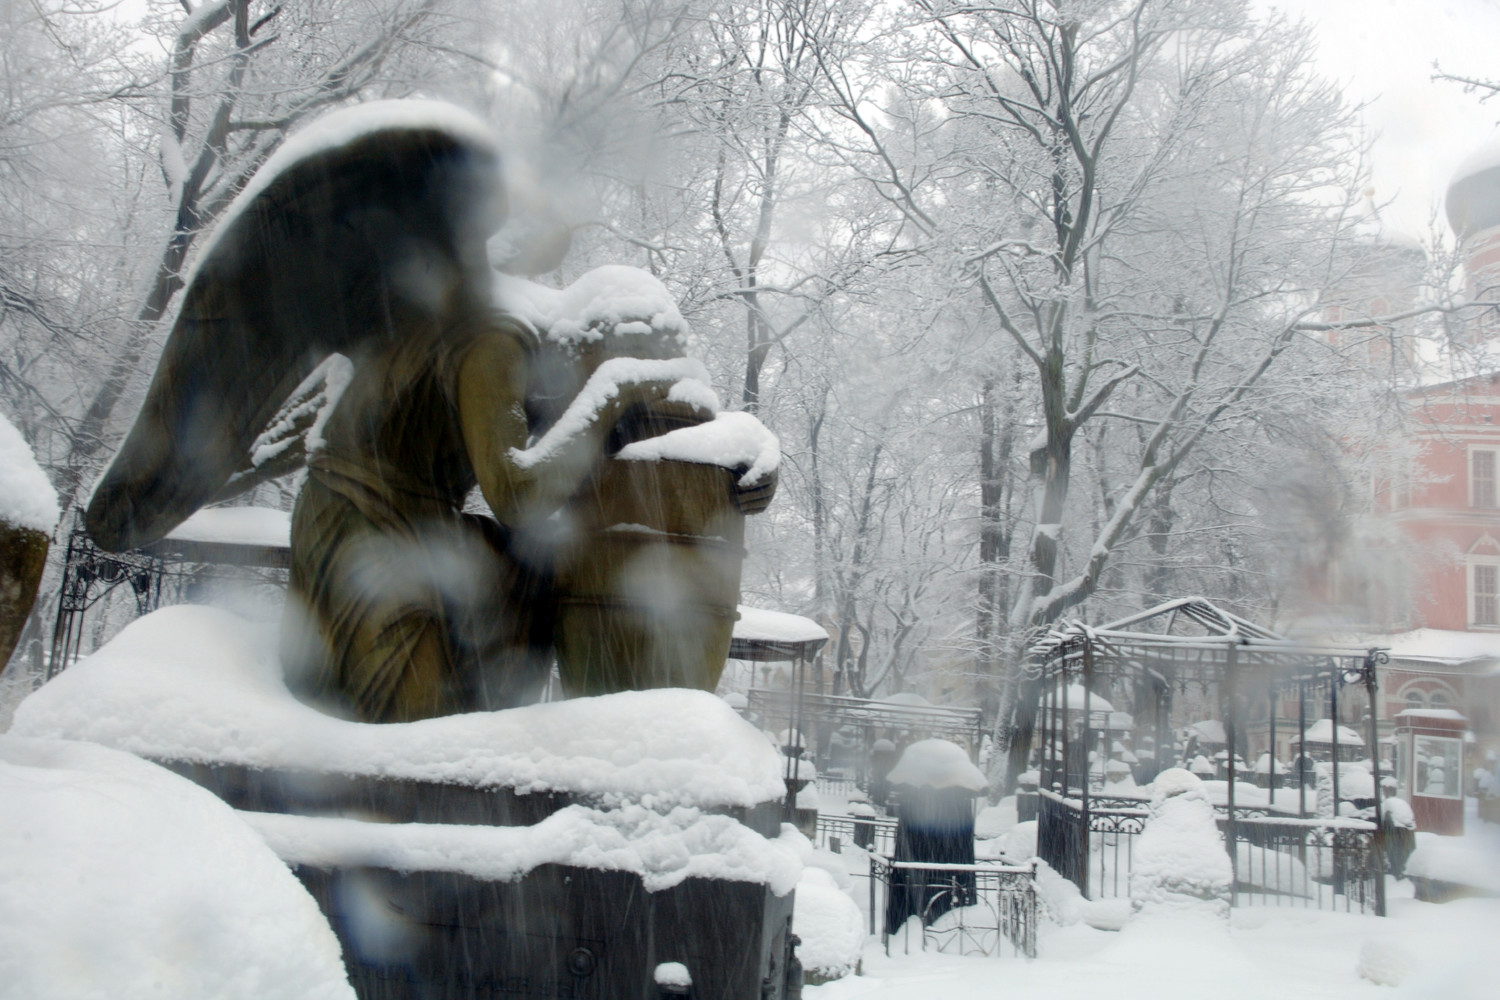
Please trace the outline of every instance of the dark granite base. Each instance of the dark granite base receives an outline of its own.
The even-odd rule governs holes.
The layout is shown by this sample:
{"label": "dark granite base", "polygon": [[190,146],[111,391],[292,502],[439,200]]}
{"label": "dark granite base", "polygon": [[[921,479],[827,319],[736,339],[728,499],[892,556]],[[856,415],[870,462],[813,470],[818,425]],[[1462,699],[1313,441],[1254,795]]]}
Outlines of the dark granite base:
{"label": "dark granite base", "polygon": [[[459,784],[336,774],[323,772],[257,769],[235,764],[213,764],[158,759],[153,761],[212,791],[235,809],[314,816],[345,816],[385,821],[507,826],[532,825],[578,800],[572,796],[546,793],[520,794],[507,787],[485,788]],[[732,816],[762,836],[775,837],[780,831],[782,804],[774,800],[755,807],[708,810]]]}
{"label": "dark granite base", "polygon": [[534,997],[616,1000],[656,1000],[665,995],[653,980],[660,962],[681,962],[693,977],[692,997],[728,1000],[793,1000],[801,985],[786,982],[793,895],[776,897],[764,885],[693,878],[667,889],[649,893],[633,874],[546,864],[516,882],[491,882],[449,872],[399,873],[381,869],[295,869],[339,933],[352,982],[361,1000],[481,1000]]}
{"label": "dark granite base", "polygon": [[[495,882],[452,872],[400,872],[377,868],[324,869],[298,865],[296,872],[327,915],[343,947],[345,964],[360,1000],[483,1000],[536,997],[606,1000],[649,1000],[684,995],[705,1000],[796,1000],[802,987],[791,936],[792,893],[780,898],[756,883],[691,878],[669,889],[649,893],[635,874],[545,864],[514,882]],[[560,794],[518,794],[512,789],[295,771],[262,770],[235,765],[158,761],[242,810],[320,817],[347,817],[384,822],[508,826],[532,825],[577,800]],[[778,800],[750,810],[723,810],[765,837],[779,834],[782,805]],[[681,962],[695,981],[689,994],[666,992],[654,983],[654,969],[661,962]]]}

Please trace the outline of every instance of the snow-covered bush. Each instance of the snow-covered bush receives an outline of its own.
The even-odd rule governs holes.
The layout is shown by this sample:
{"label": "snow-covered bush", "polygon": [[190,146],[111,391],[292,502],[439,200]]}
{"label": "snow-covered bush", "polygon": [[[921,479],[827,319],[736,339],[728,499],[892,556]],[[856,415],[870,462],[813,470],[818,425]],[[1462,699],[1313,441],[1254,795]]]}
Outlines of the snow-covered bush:
{"label": "snow-covered bush", "polygon": [[1129,891],[1136,911],[1142,914],[1212,915],[1228,919],[1232,876],[1231,865],[1216,824],[1213,809],[1200,779],[1186,770],[1174,768],[1161,772],[1153,782],[1147,822],[1136,843]]}

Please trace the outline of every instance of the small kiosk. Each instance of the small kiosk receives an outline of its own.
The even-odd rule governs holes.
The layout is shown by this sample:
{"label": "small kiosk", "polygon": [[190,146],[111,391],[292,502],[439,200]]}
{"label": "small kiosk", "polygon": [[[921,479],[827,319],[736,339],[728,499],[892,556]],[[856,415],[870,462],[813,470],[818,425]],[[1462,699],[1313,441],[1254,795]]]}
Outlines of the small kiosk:
{"label": "small kiosk", "polygon": [[1417,830],[1446,835],[1462,835],[1464,828],[1462,779],[1464,763],[1464,739],[1469,720],[1453,709],[1408,709],[1396,714],[1394,732],[1398,794],[1411,804]]}

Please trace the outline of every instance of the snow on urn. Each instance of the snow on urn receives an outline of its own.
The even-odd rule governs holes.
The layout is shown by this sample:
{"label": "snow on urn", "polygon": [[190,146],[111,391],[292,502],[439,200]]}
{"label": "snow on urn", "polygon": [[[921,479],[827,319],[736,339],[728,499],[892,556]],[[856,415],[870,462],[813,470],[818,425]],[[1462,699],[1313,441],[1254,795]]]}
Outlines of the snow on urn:
{"label": "snow on urn", "polygon": [[0,415],[0,667],[4,666],[13,651],[34,603],[45,565],[50,533],[58,518],[56,494],[22,436],[4,417]]}

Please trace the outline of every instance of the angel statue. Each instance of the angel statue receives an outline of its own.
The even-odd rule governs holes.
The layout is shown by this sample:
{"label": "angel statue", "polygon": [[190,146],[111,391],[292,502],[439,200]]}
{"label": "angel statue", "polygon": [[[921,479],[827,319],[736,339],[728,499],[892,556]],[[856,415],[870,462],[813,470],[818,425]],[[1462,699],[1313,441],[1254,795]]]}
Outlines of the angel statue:
{"label": "angel statue", "polygon": [[[290,582],[282,645],[290,684],[326,708],[367,722],[400,721],[522,704],[537,698],[555,658],[569,693],[599,693],[634,687],[715,685],[727,651],[738,591],[744,515],[763,509],[775,489],[776,439],[747,414],[721,413],[701,365],[684,354],[685,323],[660,282],[635,268],[600,267],[561,291],[493,271],[485,244],[507,218],[497,141],[481,122],[455,107],[423,100],[368,103],[328,115],[288,141],[257,173],[207,241],[133,428],[88,503],[84,525],[99,546],[116,552],[152,542],[224,492],[259,436],[306,377],[335,353],[349,358],[351,373],[307,452],[306,475],[292,517]],[[463,512],[476,484],[494,517]],[[558,266],[559,254],[530,256],[534,273]]]}

